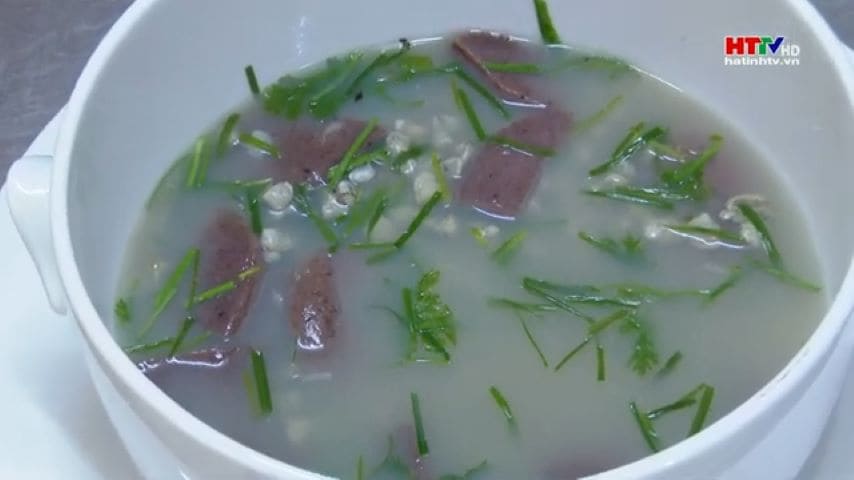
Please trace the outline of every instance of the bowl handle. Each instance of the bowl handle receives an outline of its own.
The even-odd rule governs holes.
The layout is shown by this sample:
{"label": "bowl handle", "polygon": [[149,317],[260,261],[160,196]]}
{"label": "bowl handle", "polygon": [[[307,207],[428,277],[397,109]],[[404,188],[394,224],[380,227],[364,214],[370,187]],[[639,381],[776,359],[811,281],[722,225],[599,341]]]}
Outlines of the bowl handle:
{"label": "bowl handle", "polygon": [[65,314],[67,310],[66,296],[59,276],[50,227],[50,189],[52,157],[44,155],[23,156],[10,167],[6,185],[6,200],[15,226],[36,266],[52,309],[60,314]]}

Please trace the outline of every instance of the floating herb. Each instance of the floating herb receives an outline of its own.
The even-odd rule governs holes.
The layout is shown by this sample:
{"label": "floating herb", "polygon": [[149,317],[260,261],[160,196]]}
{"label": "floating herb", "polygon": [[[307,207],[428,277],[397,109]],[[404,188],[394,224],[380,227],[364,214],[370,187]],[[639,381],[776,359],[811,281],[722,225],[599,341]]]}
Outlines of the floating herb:
{"label": "floating herb", "polygon": [[246,207],[250,218],[250,223],[253,233],[260,236],[263,231],[263,224],[260,207],[259,200],[257,193],[247,190],[245,196]]}
{"label": "floating herb", "polygon": [[820,286],[809,281],[801,278],[785,270],[763,262],[755,261],[751,264],[759,269],[759,270],[776,278],[781,282],[798,288],[812,292],[818,292],[822,290]]}
{"label": "floating herb", "polygon": [[[451,357],[448,348],[456,343],[456,329],[454,316],[450,308],[435,291],[435,287],[438,283],[441,274],[436,270],[431,270],[424,274],[418,282],[414,290],[409,288],[403,288],[401,292],[403,304],[403,320],[409,331],[410,336],[407,360],[418,362],[430,362],[437,361],[436,356],[441,363],[448,363]],[[427,356],[419,354],[421,345]]]}
{"label": "floating herb", "polygon": [[517,317],[521,325],[526,337],[535,350],[542,363],[545,368],[548,368],[549,366],[548,362],[544,354],[530,331],[526,322],[525,321],[523,316],[517,312]]}
{"label": "floating herb", "polygon": [[463,112],[476,136],[479,140],[483,141],[487,136],[484,128],[465,91],[458,87],[455,79],[451,79],[451,88],[455,103],[459,109]]}
{"label": "floating herb", "polygon": [[442,195],[442,199],[447,203],[451,203],[452,196],[444,170],[443,166],[441,164],[438,154],[433,153],[431,160],[432,171],[437,181],[439,191]]}
{"label": "floating herb", "polygon": [[497,387],[493,385],[489,388],[489,392],[498,407],[508,422],[511,426],[515,425],[515,418],[513,414],[510,406],[503,394],[499,391]]}
{"label": "floating herb", "polygon": [[513,149],[532,156],[547,157],[551,157],[556,155],[556,151],[554,149],[547,147],[543,147],[518,141],[509,137],[500,135],[494,135],[487,138],[486,140],[492,143]]}
{"label": "floating herb", "polygon": [[367,224],[370,226],[370,222],[373,218],[380,207],[388,202],[388,195],[386,190],[382,188],[378,188],[371,193],[368,197],[363,200],[358,202],[353,206],[344,223],[343,232],[343,237],[348,237],[361,227]]}
{"label": "floating herb", "polygon": [[212,287],[194,296],[193,299],[192,305],[196,305],[212,299],[217,298],[237,288],[238,284],[255,275],[261,271],[261,267],[257,265],[253,265],[239,273],[235,279],[228,280]]}
{"label": "floating herb", "polygon": [[416,441],[419,457],[423,457],[429,454],[429,446],[425,436],[424,427],[420,407],[420,403],[418,395],[415,393],[411,393],[410,397],[416,435]]}
{"label": "floating herb", "polygon": [[496,250],[492,252],[491,257],[493,260],[502,265],[506,265],[515,255],[521,246],[527,236],[527,232],[522,229],[511,236],[499,246]]}
{"label": "floating herb", "polygon": [[260,138],[249,133],[242,133],[238,135],[239,142],[253,148],[275,158],[280,158],[281,155],[278,147]]}
{"label": "floating herb", "polygon": [[627,134],[618,145],[607,162],[593,168],[589,171],[589,175],[594,176],[601,175],[620,163],[628,159],[650,141],[662,138],[666,135],[666,131],[662,127],[656,126],[644,131],[644,123],[640,122],[630,128]]}
{"label": "floating herb", "polygon": [[199,255],[194,255],[192,262],[191,268],[191,276],[189,293],[185,302],[185,309],[190,310],[193,306],[193,301],[197,293],[200,262],[201,253],[199,251]]}
{"label": "floating herb", "polygon": [[579,231],[578,237],[585,242],[611,255],[622,258],[633,258],[643,253],[643,248],[641,239],[633,234],[627,234],[619,241],[611,238],[594,236],[584,231]]}
{"label": "floating herb", "polygon": [[543,42],[547,44],[562,44],[561,39],[554,26],[549,12],[549,8],[546,0],[533,0],[535,11],[540,32]]}
{"label": "floating herb", "polygon": [[489,242],[487,236],[485,228],[479,227],[472,227],[469,231],[471,235],[480,246],[484,247],[488,246]]}
{"label": "floating herb", "polygon": [[191,248],[187,252],[155,296],[153,310],[145,325],[143,326],[138,334],[138,338],[142,338],[148,334],[155,324],[163,312],[177,293],[182,279],[187,269],[196,261],[195,258],[201,254],[198,248]]}
{"label": "floating herb", "polygon": [[759,234],[762,245],[773,267],[781,268],[782,264],[782,258],[771,236],[770,232],[761,216],[752,207],[740,201],[737,205],[740,212],[746,218]]}
{"label": "floating herb", "polygon": [[139,344],[123,347],[123,349],[127,354],[144,353],[160,349],[170,345],[173,345],[175,341],[175,337],[170,337],[159,340],[143,344]]}
{"label": "floating herb", "polygon": [[342,59],[339,59],[338,65],[334,68],[330,68],[331,73],[326,82],[315,94],[309,97],[308,102],[309,111],[317,118],[328,118],[335,114],[346,102],[350,100],[350,95],[347,91],[353,74],[359,67],[362,54],[358,52],[352,52]]}
{"label": "floating herb", "polygon": [[424,146],[420,145],[413,145],[408,149],[394,157],[390,161],[390,167],[394,169],[398,169],[402,166],[408,161],[412,159],[416,159],[425,153],[426,150]]}
{"label": "floating herb", "polygon": [[605,381],[606,377],[605,354],[604,347],[600,344],[596,344],[597,366],[597,381]]}
{"label": "floating herb", "polygon": [[594,196],[654,207],[671,211],[674,207],[673,203],[668,199],[666,194],[661,193],[642,188],[627,186],[616,186],[609,190],[585,190],[583,193]]}
{"label": "floating herb", "polygon": [[393,243],[394,247],[398,249],[402,248],[405,244],[415,233],[426,217],[430,214],[432,210],[441,199],[442,195],[441,192],[434,192],[430,198],[421,208],[417,214],[404,231]]}
{"label": "floating herb", "polygon": [[240,113],[233,113],[227,117],[219,133],[216,151],[217,156],[222,156],[232,144],[232,135],[235,127],[240,118]]}
{"label": "floating herb", "polygon": [[365,480],[364,463],[363,457],[360,455],[358,458],[357,462],[356,475],[356,480]]}
{"label": "floating herb", "polygon": [[459,63],[452,63],[439,69],[446,73],[454,74],[477,93],[503,117],[506,119],[510,119],[510,113],[501,100],[492,93],[489,88],[479,82],[469,74],[465,70]]}
{"label": "floating herb", "polygon": [[259,95],[261,92],[257,78],[254,69],[252,65],[247,65],[244,69],[244,71],[250,91],[254,95]]}
{"label": "floating herb", "polygon": [[188,188],[200,188],[205,182],[207,170],[209,162],[209,157],[206,146],[206,138],[203,136],[198,138],[194,145],[185,186]]}
{"label": "floating herb", "polygon": [[731,267],[729,274],[722,282],[707,292],[706,297],[706,302],[708,303],[713,301],[722,294],[733,287],[743,276],[743,271],[741,267],[736,265],[736,266]]}
{"label": "floating herb", "polygon": [[665,376],[672,372],[678,365],[681,361],[683,357],[682,351],[676,351],[667,359],[662,367],[657,374],[659,376]]}
{"label": "floating herb", "polygon": [[311,207],[309,196],[304,184],[294,185],[293,200],[294,206],[302,213],[307,216],[317,229],[329,246],[329,251],[334,252],[338,249],[339,241],[335,232],[328,222]]}
{"label": "floating herb", "polygon": [[118,320],[122,323],[130,323],[132,319],[132,315],[130,306],[128,302],[123,298],[119,298],[116,303],[114,307],[114,314],[117,320]]}
{"label": "floating herb", "polygon": [[661,174],[662,181],[672,189],[688,193],[694,198],[699,198],[706,193],[703,184],[703,176],[706,165],[716,156],[723,144],[723,138],[719,135],[712,135],[709,140],[709,145],[694,158],[687,161],[676,168],[665,172]]}
{"label": "floating herb", "polygon": [[702,430],[711,407],[715,391],[713,387],[704,384],[701,389],[700,398],[696,412],[691,424],[689,435],[690,436],[694,435]]}
{"label": "floating herb", "polygon": [[251,361],[251,365],[254,382],[256,388],[257,398],[261,413],[266,415],[272,413],[273,408],[265,361],[262,352],[253,348],[250,353]]}
{"label": "floating herb", "polygon": [[588,130],[602,122],[606,117],[622,103],[624,99],[623,95],[617,95],[609,100],[607,104],[601,109],[595,113],[579,122],[575,125],[574,130],[577,133],[581,133]]}
{"label": "floating herb", "polygon": [[491,298],[488,301],[489,305],[508,308],[517,312],[528,313],[534,313],[553,312],[558,310],[558,308],[552,304],[541,304],[521,302],[505,298]]}
{"label": "floating herb", "polygon": [[378,123],[378,118],[372,118],[359,133],[343,156],[341,161],[330,171],[328,177],[328,184],[334,189],[352,168],[352,163],[357,153],[361,150],[365,143],[376,128]]}
{"label": "floating herb", "polygon": [[337,112],[351,97],[347,92],[351,78],[360,64],[361,54],[355,52],[343,57],[335,57],[327,59],[325,68],[315,70],[303,76],[298,77],[289,75],[281,78],[275,83],[264,90],[264,108],[271,113],[293,119],[299,117],[307,107],[316,118],[326,118]]}
{"label": "floating herb", "polygon": [[190,329],[194,325],[195,321],[194,317],[188,315],[183,321],[180,326],[178,331],[168,355],[170,358],[176,355],[185,339]]}
{"label": "floating herb", "polygon": [[631,402],[629,405],[631,412],[640,429],[644,439],[651,451],[656,452],[660,451],[660,441],[657,433],[651,421],[646,414],[639,409],[635,402]]}
{"label": "floating herb", "polygon": [[438,480],[470,480],[481,473],[487,469],[488,465],[486,460],[483,460],[480,464],[467,470],[463,475],[450,474],[442,475]]}
{"label": "floating herb", "polygon": [[411,44],[407,42],[402,42],[399,48],[390,52],[381,52],[353,79],[345,91],[348,95],[352,95],[356,93],[364,80],[374,71],[393,62],[410,50]]}
{"label": "floating herb", "polygon": [[651,332],[647,324],[641,322],[636,315],[627,315],[621,329],[623,333],[635,333],[635,340],[629,360],[630,367],[640,376],[644,376],[658,365],[659,361],[659,354],[653,342]]}

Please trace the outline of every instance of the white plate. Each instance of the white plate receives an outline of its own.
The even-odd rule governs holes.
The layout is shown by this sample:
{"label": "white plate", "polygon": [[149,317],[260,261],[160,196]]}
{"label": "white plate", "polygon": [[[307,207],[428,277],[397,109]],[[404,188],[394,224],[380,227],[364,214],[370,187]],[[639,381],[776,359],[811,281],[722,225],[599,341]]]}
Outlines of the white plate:
{"label": "white plate", "polygon": [[[102,480],[141,478],[112,427],[90,381],[82,356],[82,339],[72,319],[56,316],[49,307],[34,266],[12,223],[5,200],[5,193],[0,190],[0,250],[6,258],[0,271],[0,304],[3,308],[3,318],[0,322],[0,461],[0,478]],[[849,447],[854,444],[854,374],[849,374],[842,396],[819,445],[797,480],[831,480],[854,479],[854,458]],[[52,155],[61,111],[37,137],[27,153],[33,155]]]}

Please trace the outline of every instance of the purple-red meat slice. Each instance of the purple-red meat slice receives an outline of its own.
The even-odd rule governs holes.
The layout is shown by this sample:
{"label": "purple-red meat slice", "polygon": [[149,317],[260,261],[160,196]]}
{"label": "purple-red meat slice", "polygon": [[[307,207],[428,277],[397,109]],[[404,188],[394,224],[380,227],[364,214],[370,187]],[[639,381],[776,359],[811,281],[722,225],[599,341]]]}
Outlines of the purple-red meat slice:
{"label": "purple-red meat slice", "polygon": [[[463,202],[470,204],[482,212],[502,218],[513,218],[521,211],[529,195],[537,185],[544,159],[529,152],[497,144],[488,144],[481,149],[466,170],[460,189],[458,198]],[[518,143],[544,149],[556,149],[567,135],[571,124],[571,118],[568,113],[555,106],[548,106],[516,121],[501,130],[498,135],[511,139]]]}
{"label": "purple-red meat slice", "polygon": [[297,344],[302,351],[324,352],[328,349],[330,341],[335,337],[340,307],[334,278],[333,261],[326,252],[316,254],[297,268],[294,273],[294,281],[290,305],[290,323],[297,337]]}
{"label": "purple-red meat slice", "polygon": [[263,268],[263,256],[259,241],[242,215],[231,211],[220,211],[206,228],[202,245],[202,272],[200,289],[206,289],[228,281],[236,281],[236,288],[218,297],[203,303],[199,306],[201,317],[208,329],[227,337],[237,332],[247,315],[254,299],[254,293],[261,277],[259,273],[249,276],[244,280],[238,282],[238,275],[256,266]]}
{"label": "purple-red meat slice", "polygon": [[[318,122],[311,120],[300,120],[288,126],[277,138],[283,158],[275,162],[277,180],[286,180],[293,183],[300,183],[306,181],[319,181],[325,177],[329,169],[340,161],[367,124],[364,120],[340,119],[329,122]],[[361,148],[360,152],[371,150],[380,144],[386,135],[382,127],[376,126]]]}
{"label": "purple-red meat slice", "polygon": [[492,32],[478,31],[472,31],[458,35],[453,42],[454,49],[462,58],[476,67],[505,98],[512,101],[530,104],[542,104],[547,103],[535,90],[532,75],[516,73],[496,72],[488,69],[486,63],[536,63],[538,58],[535,52],[529,48],[522,42],[511,40],[509,36]]}

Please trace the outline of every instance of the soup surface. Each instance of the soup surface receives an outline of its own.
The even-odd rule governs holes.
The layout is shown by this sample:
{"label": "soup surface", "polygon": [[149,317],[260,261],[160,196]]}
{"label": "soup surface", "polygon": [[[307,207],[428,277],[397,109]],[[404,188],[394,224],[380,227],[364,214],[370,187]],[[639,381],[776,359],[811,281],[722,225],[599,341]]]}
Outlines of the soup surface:
{"label": "soup surface", "polygon": [[684,439],[742,403],[777,372],[806,339],[820,317],[826,299],[813,282],[821,277],[806,223],[790,192],[740,132],[680,91],[615,59],[479,31],[350,52],[283,78],[216,123],[173,166],[152,194],[127,253],[116,305],[115,336],[142,370],[175,400],[204,421],[252,448],[307,469],[342,478],[401,478],[566,479],[595,473],[639,458]]}

